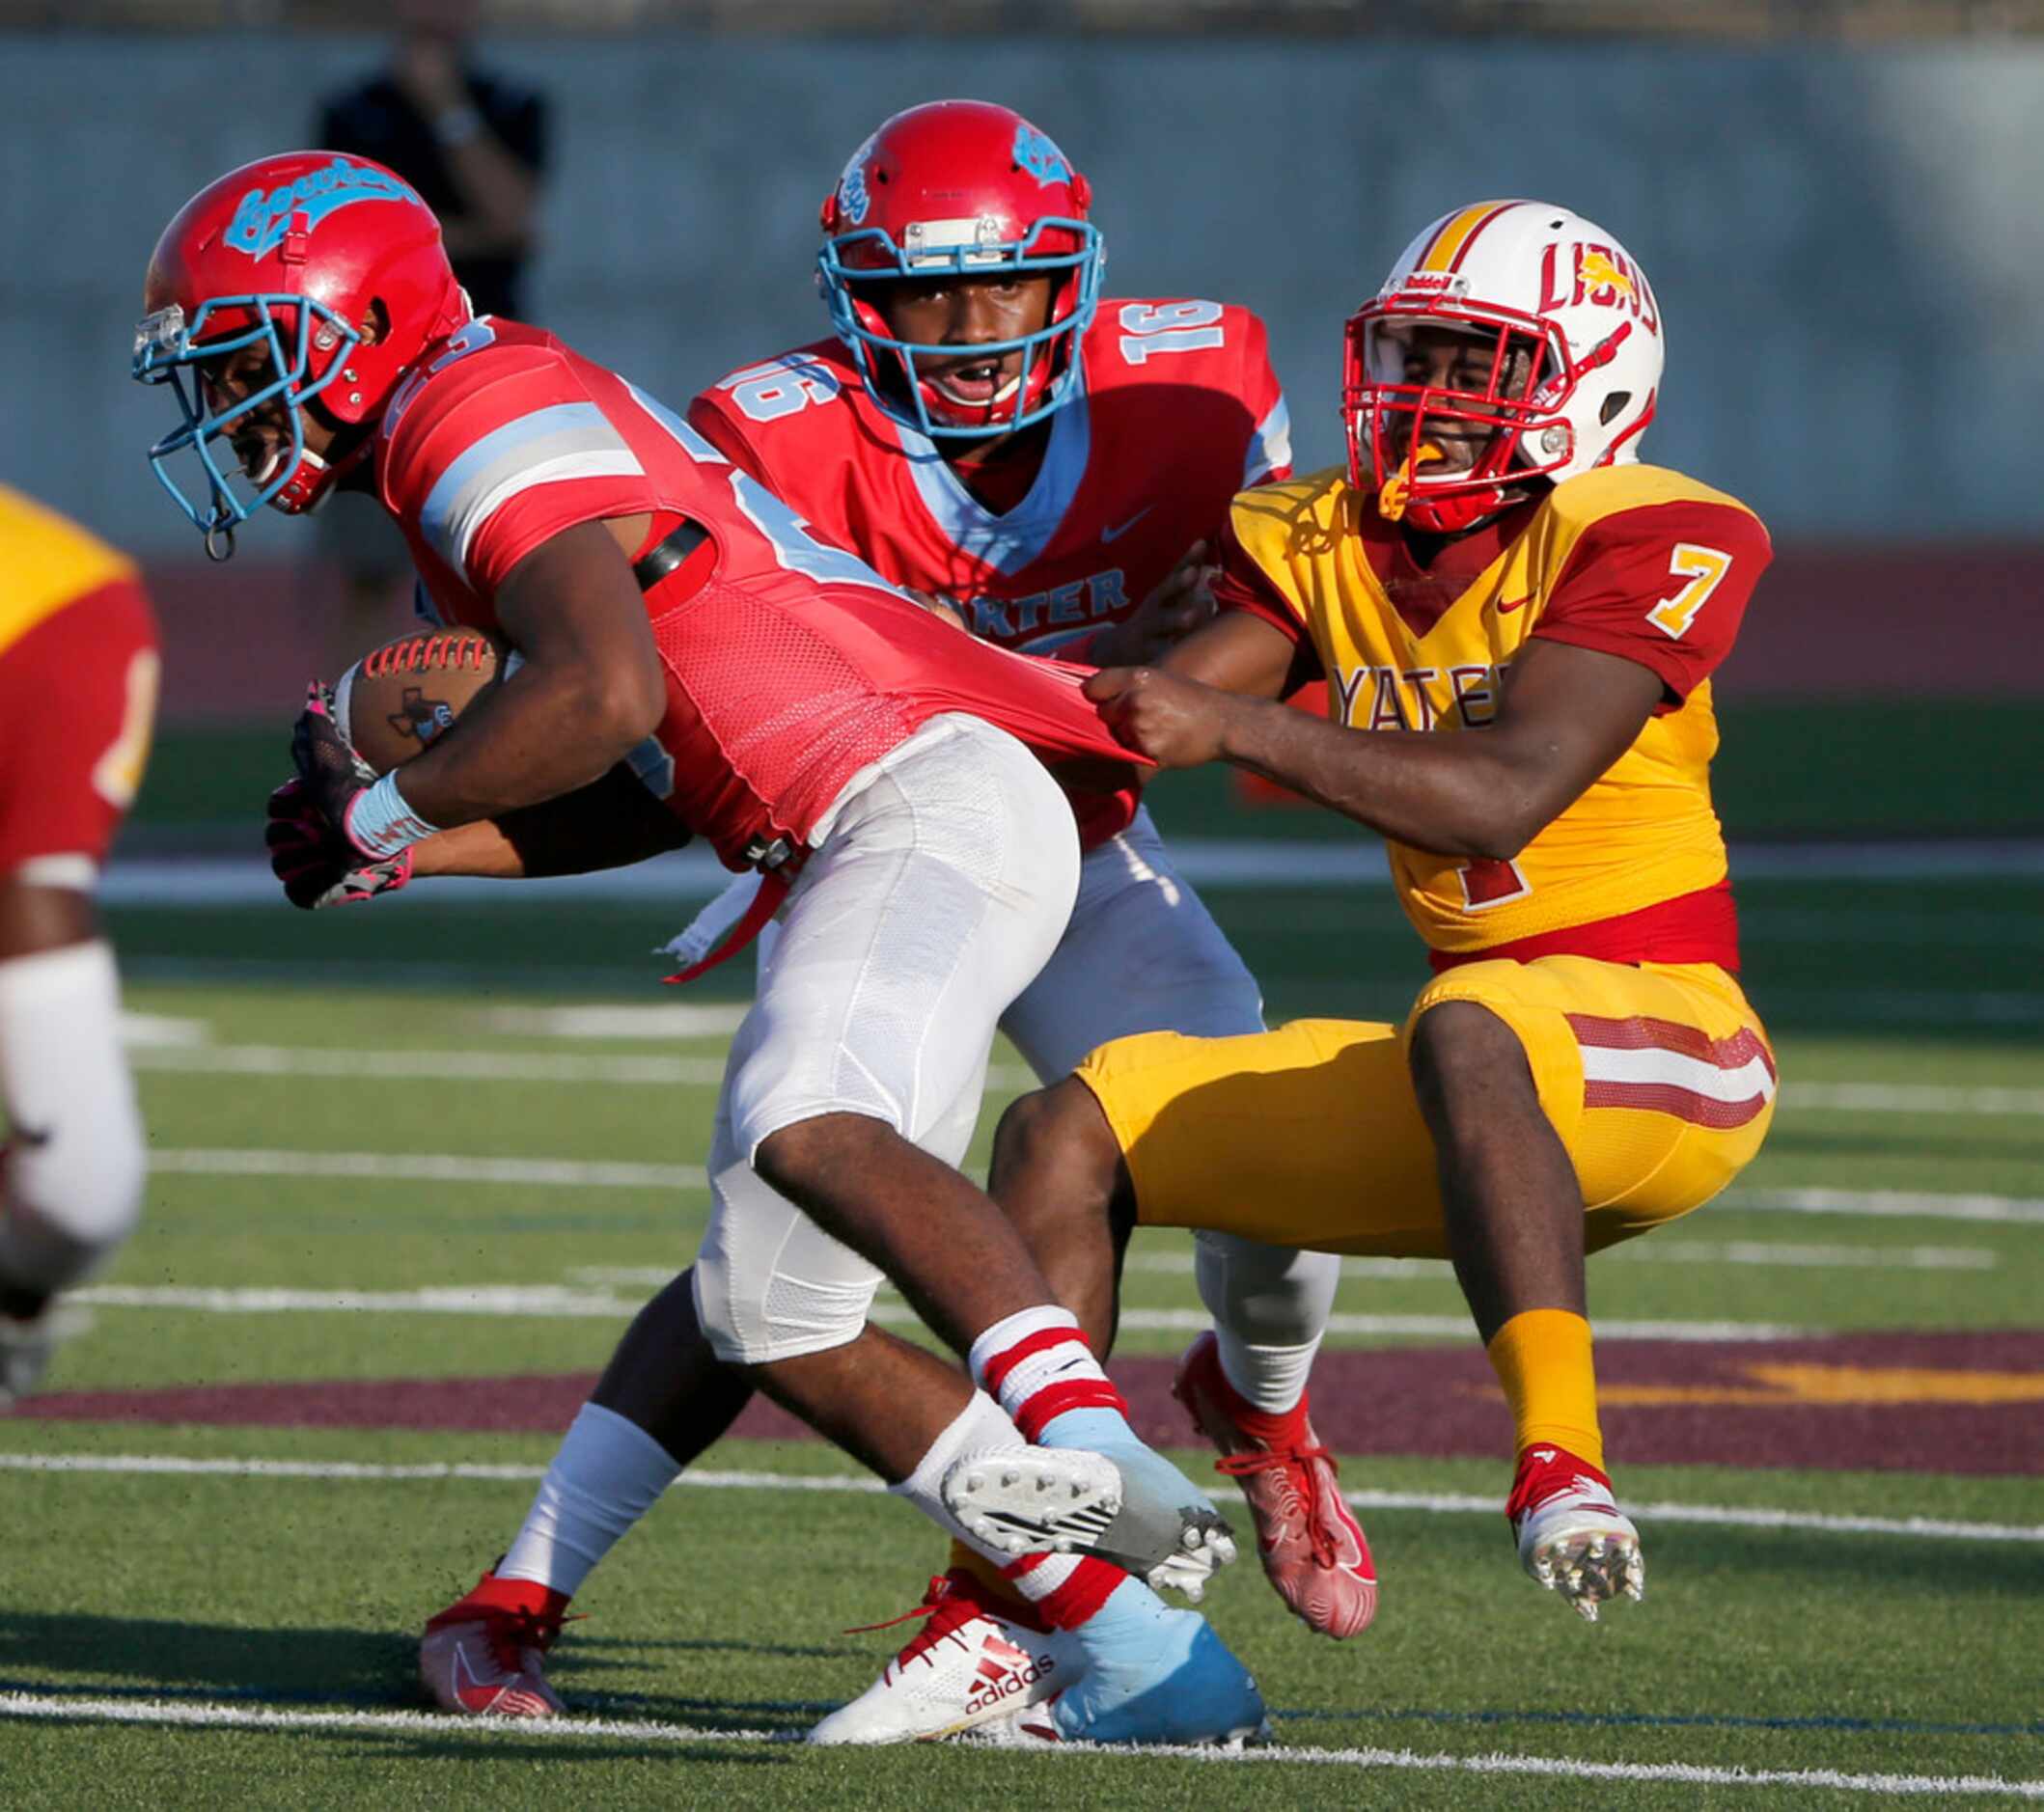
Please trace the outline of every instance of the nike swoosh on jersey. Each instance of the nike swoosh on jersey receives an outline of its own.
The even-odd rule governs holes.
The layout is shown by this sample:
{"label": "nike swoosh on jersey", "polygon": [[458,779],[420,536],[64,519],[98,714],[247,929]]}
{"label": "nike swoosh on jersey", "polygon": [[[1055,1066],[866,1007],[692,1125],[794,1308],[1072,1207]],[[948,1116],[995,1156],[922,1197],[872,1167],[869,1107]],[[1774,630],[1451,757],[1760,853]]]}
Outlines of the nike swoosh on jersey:
{"label": "nike swoosh on jersey", "polygon": [[1102,544],[1111,543],[1132,529],[1152,511],[1153,506],[1149,506],[1119,524],[1103,528],[1099,538]]}
{"label": "nike swoosh on jersey", "polygon": [[5,1143],[34,1149],[46,1146],[54,1138],[54,1127],[33,1128],[24,1125],[14,1125],[10,1131]]}
{"label": "nike swoosh on jersey", "polygon": [[1500,601],[1497,608],[1499,615],[1509,614],[1516,611],[1531,601],[1533,594],[1528,592],[1514,599]]}

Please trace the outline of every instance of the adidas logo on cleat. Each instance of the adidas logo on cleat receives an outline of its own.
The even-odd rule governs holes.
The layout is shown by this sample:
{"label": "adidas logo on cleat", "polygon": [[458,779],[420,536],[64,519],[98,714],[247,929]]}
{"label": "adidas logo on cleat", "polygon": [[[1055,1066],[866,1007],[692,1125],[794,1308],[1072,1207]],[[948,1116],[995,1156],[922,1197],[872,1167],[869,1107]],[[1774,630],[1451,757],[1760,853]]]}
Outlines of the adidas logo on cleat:
{"label": "adidas logo on cleat", "polygon": [[977,1671],[978,1679],[968,1694],[965,1708],[968,1714],[981,1713],[1029,1688],[1055,1670],[1056,1659],[1048,1654],[1037,1658],[998,1636],[987,1637]]}

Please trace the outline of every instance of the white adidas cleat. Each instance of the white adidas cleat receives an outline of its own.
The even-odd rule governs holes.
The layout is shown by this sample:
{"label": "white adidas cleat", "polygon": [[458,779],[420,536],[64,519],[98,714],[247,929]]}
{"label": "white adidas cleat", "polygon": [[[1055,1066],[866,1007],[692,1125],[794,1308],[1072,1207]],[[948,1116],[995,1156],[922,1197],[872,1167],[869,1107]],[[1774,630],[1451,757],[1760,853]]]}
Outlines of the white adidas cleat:
{"label": "white adidas cleat", "polygon": [[1598,1621],[1600,1604],[1622,1593],[1637,1602],[1644,1598],[1644,1570],[1637,1526],[1616,1507],[1613,1488],[1607,1474],[1562,1448],[1539,1445],[1523,1453],[1506,1513],[1515,1533],[1520,1560],[1534,1581],[1557,1592],[1588,1622]]}
{"label": "white adidas cleat", "polygon": [[1105,1455],[1090,1449],[1025,1446],[988,1450],[962,1457],[949,1468],[940,1490],[953,1516],[981,1541],[1013,1554],[1039,1551],[1093,1553],[1158,1589],[1174,1589],[1198,1603],[1212,1573],[1236,1559],[1235,1542],[1225,1519],[1188,1483],[1180,1491],[1167,1482],[1181,1476],[1161,1459],[1155,1469],[1163,1483],[1138,1493],[1130,1488],[1133,1475]]}
{"label": "white adidas cleat", "polygon": [[930,1580],[925,1604],[908,1614],[927,1620],[863,1694],[815,1724],[807,1740],[818,1744],[876,1744],[939,1739],[1003,1723],[1053,1695],[1079,1677],[1085,1661],[1074,1635],[1024,1622],[1020,1606],[996,1605],[974,1575],[960,1569]]}

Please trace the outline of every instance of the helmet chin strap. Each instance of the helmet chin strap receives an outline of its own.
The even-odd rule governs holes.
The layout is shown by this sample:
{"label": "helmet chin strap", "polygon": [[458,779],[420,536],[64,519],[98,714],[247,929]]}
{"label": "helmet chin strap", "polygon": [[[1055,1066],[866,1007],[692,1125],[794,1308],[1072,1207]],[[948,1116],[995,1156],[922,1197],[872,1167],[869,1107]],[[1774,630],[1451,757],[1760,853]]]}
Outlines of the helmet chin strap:
{"label": "helmet chin strap", "polygon": [[1412,527],[1433,534],[1455,534],[1475,527],[1508,508],[1514,500],[1508,486],[1495,483],[1478,490],[1457,493],[1445,497],[1415,500],[1408,504],[1403,518]]}
{"label": "helmet chin strap", "polygon": [[1443,495],[1416,493],[1413,480],[1418,469],[1445,462],[1447,455],[1437,442],[1416,442],[1399,467],[1381,484],[1377,499],[1378,511],[1388,521],[1402,522],[1424,533],[1442,535],[1461,533],[1508,508],[1516,500],[1512,484],[1502,480]]}

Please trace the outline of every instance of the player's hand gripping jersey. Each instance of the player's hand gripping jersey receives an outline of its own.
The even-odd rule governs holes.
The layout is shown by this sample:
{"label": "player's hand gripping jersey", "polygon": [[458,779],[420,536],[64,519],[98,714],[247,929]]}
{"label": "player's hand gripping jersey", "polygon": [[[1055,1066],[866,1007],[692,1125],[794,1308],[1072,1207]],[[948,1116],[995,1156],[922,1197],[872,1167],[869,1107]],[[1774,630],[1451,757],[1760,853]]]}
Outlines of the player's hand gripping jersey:
{"label": "player's hand gripping jersey", "polygon": [[1133,810],[1133,765],[1078,690],[1082,671],[1020,658],[966,639],[900,594],[858,559],[812,538],[787,506],[650,397],[532,327],[485,317],[461,328],[396,393],[380,426],[376,453],[379,493],[401,522],[432,600],[446,620],[495,630],[494,593],[517,563],[543,541],[582,522],[650,513],[649,548],[691,521],[708,540],[647,593],[653,635],[667,672],[669,707],[641,778],[734,869],[763,861],[776,842],[801,846],[852,777],[942,712],[967,712],[1008,730],[1034,750],[1074,794],[1084,832],[1097,838],[1122,828]]}
{"label": "player's hand gripping jersey", "polygon": [[1329,715],[1357,728],[1451,734],[1478,731],[1495,715],[1511,658],[1535,636],[1609,652],[1648,667],[1664,682],[1663,701],[1630,749],[1510,861],[1456,859],[1392,841],[1387,846],[1401,903],[1441,967],[1477,956],[1577,954],[1616,962],[1707,963],[1737,970],[1736,931],[1724,841],[1709,793],[1708,765],[1719,742],[1708,676],[1731,645],[1746,604],[1772,553],[1764,527],[1743,504],[1671,471],[1638,464],[1584,472],[1444,550],[1428,570],[1412,562],[1400,531],[1341,472],[1321,472],[1235,500],[1216,601],[1267,618],[1308,648],[1328,679]]}
{"label": "player's hand gripping jersey", "polygon": [[66,520],[0,485],[0,546],[6,562],[0,576],[0,875],[41,885],[89,890],[139,784],[150,746],[160,669],[154,621],[132,563]]}
{"label": "player's hand gripping jersey", "polygon": [[1086,658],[1081,640],[1128,616],[1169,573],[1193,541],[1214,535],[1234,492],[1289,473],[1289,426],[1284,397],[1268,362],[1263,324],[1250,310],[1206,300],[1104,300],[1079,346],[1084,377],[1077,395],[1051,417],[1043,463],[1028,492],[1004,513],[992,512],[965,488],[929,439],[878,408],[838,340],[825,340],[733,372],[695,398],[688,420],[733,461],[784,499],[819,537],[859,553],[890,582],[957,599],[975,635],[1008,647]]}

